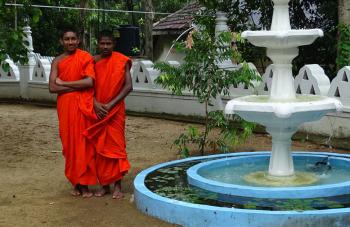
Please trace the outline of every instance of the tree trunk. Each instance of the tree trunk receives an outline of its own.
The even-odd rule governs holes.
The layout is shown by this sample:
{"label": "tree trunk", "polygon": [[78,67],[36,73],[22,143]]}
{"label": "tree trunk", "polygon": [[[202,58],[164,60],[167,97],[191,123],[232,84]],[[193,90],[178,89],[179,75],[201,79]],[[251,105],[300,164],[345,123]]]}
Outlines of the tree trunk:
{"label": "tree trunk", "polygon": [[[145,44],[144,46],[145,50],[145,54],[149,59],[153,61],[153,39],[152,35],[153,23],[153,16],[155,15],[147,13],[145,16],[144,32],[145,38]],[[144,10],[147,12],[152,12],[154,11],[153,4],[152,0],[145,0],[144,3]]]}
{"label": "tree trunk", "polygon": [[[87,49],[88,45],[87,46],[86,33],[86,27],[87,27],[85,23],[87,22],[85,21],[86,15],[86,10],[80,10],[79,19],[79,27],[80,27],[78,31],[80,37],[81,43],[81,45],[83,49]],[[80,0],[79,3],[79,7],[82,8],[87,8],[88,6],[88,0]]]}
{"label": "tree trunk", "polygon": [[[134,9],[134,7],[133,0],[126,0],[126,4],[128,12],[129,11],[133,11]],[[137,24],[136,23],[135,17],[134,13],[129,13],[130,17],[129,22],[133,25]]]}
{"label": "tree trunk", "polygon": [[338,0],[338,13],[339,23],[346,24],[346,25],[350,25],[350,0]]}

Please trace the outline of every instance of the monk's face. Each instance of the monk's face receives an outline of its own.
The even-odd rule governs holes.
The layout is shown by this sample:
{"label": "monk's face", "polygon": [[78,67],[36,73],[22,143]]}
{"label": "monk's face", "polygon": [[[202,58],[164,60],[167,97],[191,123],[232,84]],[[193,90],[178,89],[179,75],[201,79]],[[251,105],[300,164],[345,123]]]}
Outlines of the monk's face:
{"label": "monk's face", "polygon": [[72,31],[68,31],[67,33],[66,31],[60,41],[63,46],[63,47],[65,51],[70,53],[75,51],[78,48],[79,44],[79,40],[76,33]]}
{"label": "monk's face", "polygon": [[109,37],[101,37],[98,43],[100,54],[103,56],[101,57],[106,57],[111,55],[114,48],[114,44],[113,40]]}

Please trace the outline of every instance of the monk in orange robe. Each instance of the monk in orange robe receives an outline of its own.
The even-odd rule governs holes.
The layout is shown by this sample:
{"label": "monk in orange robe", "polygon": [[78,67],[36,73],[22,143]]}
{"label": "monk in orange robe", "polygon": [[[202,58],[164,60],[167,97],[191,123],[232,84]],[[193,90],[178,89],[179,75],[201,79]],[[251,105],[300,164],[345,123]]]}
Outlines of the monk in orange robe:
{"label": "monk in orange robe", "polygon": [[124,99],[132,89],[132,82],[130,73],[131,61],[129,58],[118,52],[113,52],[114,45],[114,41],[112,32],[106,30],[101,32],[98,39],[98,43],[100,54],[95,57],[95,71],[96,75],[95,88],[95,97],[94,102],[95,112],[100,121],[89,128],[84,133],[91,141],[95,145],[96,157],[96,169],[98,180],[102,186],[101,190],[97,191],[94,195],[99,197],[104,195],[110,193],[110,184],[114,184],[112,198],[117,199],[124,197],[121,191],[121,181],[123,177],[130,169],[130,165],[127,158],[125,138],[125,106]]}
{"label": "monk in orange robe", "polygon": [[84,130],[90,126],[97,118],[94,112],[93,103],[93,98],[94,94],[93,87],[93,82],[95,77],[93,57],[88,53],[82,50],[78,49],[79,41],[76,31],[72,28],[68,28],[62,32],[60,41],[64,49],[64,53],[55,58],[52,63],[49,81],[49,89],[51,93],[57,93],[57,110],[59,122],[59,132],[62,144],[62,151],[65,158],[65,175],[74,187],[74,189],[71,194],[74,196],[92,197],[93,193],[89,191],[88,185],[93,185],[97,183],[93,145],[89,143],[83,134]]}

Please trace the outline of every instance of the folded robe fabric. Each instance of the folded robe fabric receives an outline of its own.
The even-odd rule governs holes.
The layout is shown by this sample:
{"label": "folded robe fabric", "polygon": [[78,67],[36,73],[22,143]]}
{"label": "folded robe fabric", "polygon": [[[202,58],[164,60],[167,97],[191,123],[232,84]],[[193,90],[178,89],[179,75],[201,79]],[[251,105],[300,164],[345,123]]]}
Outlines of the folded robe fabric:
{"label": "folded robe fabric", "polygon": [[[127,158],[125,138],[125,104],[123,99],[113,108],[105,118],[87,129],[83,134],[95,145],[96,157],[96,168],[98,179],[101,185],[106,185],[122,179],[123,175],[127,173],[130,168],[130,165]],[[132,64],[129,58],[117,52],[113,52],[111,56],[100,60],[95,65],[96,78],[95,85],[95,98],[102,103],[108,103],[119,93],[123,86],[125,81],[125,68],[126,64]]]}
{"label": "folded robe fabric", "polygon": [[[92,185],[96,184],[97,180],[94,155],[94,147],[86,138],[83,134],[84,130],[90,126],[97,118],[94,112],[93,105],[93,99],[94,93],[93,88],[66,93],[59,94],[57,98],[57,110],[59,122],[59,132],[62,144],[63,152],[65,159],[65,174],[69,181],[74,185],[80,184],[85,185]],[[87,76],[95,78],[93,57],[88,53],[77,48],[76,52],[62,59],[58,64],[58,77],[65,81],[73,81],[82,79]]]}

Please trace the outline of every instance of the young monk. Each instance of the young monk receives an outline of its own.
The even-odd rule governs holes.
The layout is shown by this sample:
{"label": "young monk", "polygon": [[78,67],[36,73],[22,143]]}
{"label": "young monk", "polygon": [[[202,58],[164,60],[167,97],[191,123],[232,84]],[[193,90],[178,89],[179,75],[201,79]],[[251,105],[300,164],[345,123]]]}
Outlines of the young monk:
{"label": "young monk", "polygon": [[78,49],[79,41],[76,31],[72,28],[67,28],[61,32],[60,42],[63,46],[64,52],[53,60],[51,67],[49,82],[49,91],[52,93],[57,93],[57,109],[59,124],[59,132],[62,144],[62,151],[65,158],[65,175],[74,187],[71,193],[74,197],[81,195],[85,198],[91,197],[94,194],[88,190],[88,185],[93,185],[97,183],[94,155],[94,149],[93,145],[89,143],[83,135],[84,130],[91,125],[94,119],[98,120],[93,109],[93,83],[95,75],[94,70],[94,60],[90,54],[82,50]]}
{"label": "young monk", "polygon": [[114,40],[112,32],[106,30],[101,32],[98,38],[98,45],[100,54],[95,56],[95,71],[96,75],[94,107],[96,114],[100,121],[86,130],[84,134],[90,139],[95,146],[96,154],[96,169],[98,180],[102,186],[100,190],[95,192],[95,196],[100,197],[105,195],[111,193],[110,184],[114,184],[112,198],[117,199],[123,198],[123,194],[121,190],[121,181],[123,177],[128,171],[130,167],[127,157],[124,131],[125,129],[125,108],[124,99],[132,90],[132,81],[130,72],[131,60],[127,57],[117,52],[113,52],[114,46]]}

